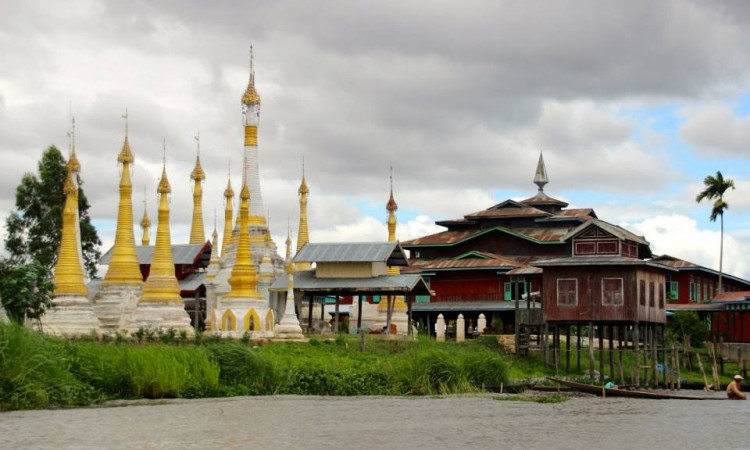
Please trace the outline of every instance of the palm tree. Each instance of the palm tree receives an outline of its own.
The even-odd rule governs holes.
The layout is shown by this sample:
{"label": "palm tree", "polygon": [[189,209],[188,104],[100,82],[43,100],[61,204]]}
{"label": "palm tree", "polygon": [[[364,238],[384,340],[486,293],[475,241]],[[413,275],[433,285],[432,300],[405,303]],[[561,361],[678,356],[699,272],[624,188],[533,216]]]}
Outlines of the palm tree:
{"label": "palm tree", "polygon": [[724,201],[724,195],[727,190],[735,188],[734,180],[730,179],[725,179],[720,171],[717,171],[715,176],[711,175],[706,176],[703,182],[705,187],[696,197],[696,202],[700,203],[704,199],[713,200],[714,202],[710,217],[711,222],[715,222],[718,216],[720,219],[721,227],[720,254],[719,269],[718,292],[723,292],[722,284],[723,242],[723,233],[724,231],[723,218],[724,213],[729,207],[728,203]]}

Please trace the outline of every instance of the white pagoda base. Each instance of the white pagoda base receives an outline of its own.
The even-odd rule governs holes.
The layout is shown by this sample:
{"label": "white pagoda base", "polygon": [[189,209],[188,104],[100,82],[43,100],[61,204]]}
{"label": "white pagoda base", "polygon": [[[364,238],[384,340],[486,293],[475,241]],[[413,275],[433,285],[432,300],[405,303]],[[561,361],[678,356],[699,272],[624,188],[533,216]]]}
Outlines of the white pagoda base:
{"label": "white pagoda base", "polygon": [[[239,338],[248,333],[255,338],[269,338],[274,337],[274,325],[275,321],[273,312],[269,307],[267,299],[244,298],[219,298],[214,313],[215,327],[214,332],[229,337]],[[253,324],[249,324],[251,315],[253,319]],[[229,327],[231,321],[233,326]]]}
{"label": "white pagoda base", "polygon": [[94,312],[100,322],[102,332],[113,332],[127,328],[130,321],[130,317],[134,312],[138,305],[138,301],[141,295],[142,289],[142,284],[114,284],[110,285],[102,283],[92,302]]}
{"label": "white pagoda base", "polygon": [[55,306],[46,311],[42,319],[44,333],[62,336],[73,336],[88,335],[92,333],[98,334],[100,330],[100,322],[94,313],[93,306],[87,297],[79,295],[62,295],[54,297]]}
{"label": "white pagoda base", "polygon": [[130,318],[127,328],[131,334],[142,328],[165,331],[171,329],[178,331],[186,331],[190,336],[194,333],[189,314],[185,311],[183,303],[161,302],[140,302]]}

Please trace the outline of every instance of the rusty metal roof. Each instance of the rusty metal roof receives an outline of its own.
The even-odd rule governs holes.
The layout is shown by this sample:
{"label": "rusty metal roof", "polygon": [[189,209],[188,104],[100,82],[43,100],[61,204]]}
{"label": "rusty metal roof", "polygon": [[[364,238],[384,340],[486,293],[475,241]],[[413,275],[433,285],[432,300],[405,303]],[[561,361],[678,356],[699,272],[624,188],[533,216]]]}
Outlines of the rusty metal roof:
{"label": "rusty metal roof", "polygon": [[551,197],[547,195],[547,194],[540,190],[536,195],[527,199],[519,201],[521,203],[531,205],[547,206],[547,205],[564,207],[568,206],[568,203]]}
{"label": "rusty metal roof", "polygon": [[512,235],[539,243],[544,244],[562,244],[562,238],[569,231],[570,227],[561,227],[549,228],[545,227],[531,228],[518,228],[502,227],[501,226],[479,230],[474,229],[470,230],[455,231],[449,230],[403,242],[402,244],[404,248],[410,248],[420,246],[447,246],[452,245],[496,231]]}
{"label": "rusty metal roof", "polygon": [[465,218],[469,220],[475,219],[498,218],[538,217],[550,216],[552,214],[536,208],[511,200],[506,200],[487,209],[469,214],[465,215]]}
{"label": "rusty metal roof", "polygon": [[735,291],[733,292],[724,292],[717,294],[711,302],[721,303],[726,302],[744,302],[750,300],[750,291]]}
{"label": "rusty metal roof", "polygon": [[653,261],[656,261],[662,264],[671,266],[672,267],[680,269],[681,268],[697,268],[702,267],[695,263],[691,262],[667,255],[662,255],[652,258]]}
{"label": "rusty metal roof", "polygon": [[588,266],[593,265],[606,266],[604,265],[612,266],[616,265],[625,266],[647,266],[670,271],[678,271],[671,267],[648,260],[622,256],[575,256],[562,258],[544,259],[533,262],[533,265],[539,267],[572,266]]}
{"label": "rusty metal roof", "polygon": [[597,219],[591,219],[572,230],[563,237],[562,240],[566,241],[580,234],[585,230],[593,226],[598,227],[610,234],[620,239],[629,241],[648,246],[649,244],[644,237],[635,234],[622,227]]}

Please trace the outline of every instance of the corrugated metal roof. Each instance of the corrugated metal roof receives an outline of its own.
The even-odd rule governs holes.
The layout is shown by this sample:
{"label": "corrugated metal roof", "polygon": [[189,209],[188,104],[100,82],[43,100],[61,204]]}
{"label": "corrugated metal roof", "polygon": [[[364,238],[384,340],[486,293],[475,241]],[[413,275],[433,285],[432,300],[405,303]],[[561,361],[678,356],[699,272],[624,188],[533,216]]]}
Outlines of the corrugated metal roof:
{"label": "corrugated metal roof", "polygon": [[204,284],[204,280],[207,272],[193,272],[183,279],[179,281],[179,286],[181,291],[186,292],[193,292],[200,288],[200,286]]}
{"label": "corrugated metal roof", "polygon": [[[515,310],[515,301],[502,301],[498,302],[490,301],[485,302],[417,302],[412,304],[413,312],[449,312],[472,311],[480,312],[483,311],[511,311]],[[519,309],[526,310],[527,308],[526,300],[519,300]]]}
{"label": "corrugated metal roof", "polygon": [[531,264],[538,267],[569,266],[611,265],[638,266],[647,266],[675,272],[678,270],[668,266],[647,260],[622,256],[579,256],[572,257],[549,259],[539,260]]}
{"label": "corrugated metal roof", "polygon": [[620,239],[626,240],[647,246],[650,245],[642,236],[639,236],[619,226],[597,219],[592,219],[575,228],[565,235],[562,240],[566,241],[578,235],[587,229],[593,226],[598,227],[607,232]]}
{"label": "corrugated metal roof", "polygon": [[[203,266],[207,266],[210,260],[211,246],[209,242],[202,244],[180,244],[172,245],[172,253],[174,264],[179,264],[190,265],[194,263],[199,263]],[[136,246],[137,259],[139,264],[146,265],[150,264],[153,257],[155,246]],[[99,263],[103,265],[109,265],[111,258],[113,248],[110,248],[101,258]]]}
{"label": "corrugated metal roof", "polygon": [[408,262],[403,249],[398,242],[367,242],[363,243],[307,243],[297,254],[294,258],[295,262],[367,262],[383,262],[391,266],[407,266]]}
{"label": "corrugated metal roof", "polygon": [[568,203],[551,197],[542,191],[539,191],[536,195],[527,199],[521,201],[520,203],[534,205],[551,205],[564,207],[568,206]]}
{"label": "corrugated metal roof", "polygon": [[500,232],[512,235],[539,243],[550,244],[555,244],[562,243],[562,237],[569,231],[570,227],[558,227],[520,228],[500,227],[496,227],[479,230],[474,229],[463,231],[446,231],[404,242],[402,245],[406,248],[421,246],[447,245],[451,245],[469,240],[491,232]]}
{"label": "corrugated metal roof", "polygon": [[[294,290],[310,292],[337,292],[341,295],[378,295],[397,294],[430,295],[430,291],[424,279],[418,274],[385,275],[368,278],[316,278],[314,269],[294,272]],[[287,291],[288,276],[279,276],[269,289],[272,291]]]}
{"label": "corrugated metal roof", "polygon": [[735,302],[744,302],[750,300],[750,291],[735,291],[733,292],[723,292],[716,295],[712,301],[712,303]]}
{"label": "corrugated metal roof", "polygon": [[552,214],[536,208],[511,200],[507,200],[486,209],[465,215],[466,219],[470,220],[474,219],[524,217],[540,217],[549,216]]}

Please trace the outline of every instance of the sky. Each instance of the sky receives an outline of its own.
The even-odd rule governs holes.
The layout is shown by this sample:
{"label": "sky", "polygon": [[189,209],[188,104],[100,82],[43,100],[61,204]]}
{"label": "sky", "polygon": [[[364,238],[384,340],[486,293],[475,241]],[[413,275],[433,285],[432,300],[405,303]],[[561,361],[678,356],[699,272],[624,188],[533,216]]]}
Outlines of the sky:
{"label": "sky", "polygon": [[76,147],[92,218],[106,250],[113,244],[117,211],[119,171],[116,160],[126,132],[122,115],[128,109],[129,139],[136,161],[133,173],[135,222],[139,221],[145,205],[155,225],[158,183],[166,141],[166,168],[171,186],[172,243],[188,242],[192,207],[191,171],[195,162],[199,132],[201,163],[207,175],[202,199],[207,239],[216,221],[222,234],[224,192],[229,176],[238,193],[243,149],[243,132],[240,99],[247,85],[251,44],[261,109],[258,138],[262,195],[274,239],[282,253],[288,228],[296,238],[299,216],[298,190],[303,170],[310,189],[309,226],[311,242],[385,241],[390,177],[398,206],[398,239],[404,240],[440,231],[435,221],[462,217],[510,198],[519,200],[536,194],[532,176],[542,151],[550,181],[544,192],[575,207],[592,207],[600,218],[645,236],[655,254],[667,254],[718,269],[720,224],[708,220],[712,205],[694,201],[705,176],[720,171],[737,185],[726,196],[724,272],[750,280],[750,129],[750,3],[739,1],[480,1],[210,1],[0,1],[0,214],[4,220],[15,207],[14,192],[24,172],[35,172],[42,152],[53,143],[67,155],[72,115],[76,121]]}

